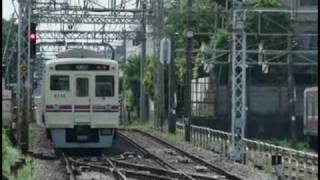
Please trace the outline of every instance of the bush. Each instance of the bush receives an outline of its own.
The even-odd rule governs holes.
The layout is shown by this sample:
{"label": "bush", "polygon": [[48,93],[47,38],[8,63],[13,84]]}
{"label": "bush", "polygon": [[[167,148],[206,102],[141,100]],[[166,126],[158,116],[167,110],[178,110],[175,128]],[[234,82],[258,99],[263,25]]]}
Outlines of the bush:
{"label": "bush", "polygon": [[34,179],[32,176],[31,172],[32,160],[30,157],[24,157],[19,150],[14,147],[13,146],[9,139],[7,135],[7,131],[3,129],[2,132],[2,171],[6,173],[7,174],[11,174],[10,168],[15,162],[18,158],[24,158],[26,161],[26,165],[19,170],[16,178],[14,179],[21,180],[30,180]]}

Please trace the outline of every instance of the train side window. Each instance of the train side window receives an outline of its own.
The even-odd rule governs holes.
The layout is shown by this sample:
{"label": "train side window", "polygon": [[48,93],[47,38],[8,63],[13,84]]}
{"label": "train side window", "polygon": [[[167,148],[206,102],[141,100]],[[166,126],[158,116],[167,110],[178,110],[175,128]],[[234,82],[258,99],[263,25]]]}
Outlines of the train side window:
{"label": "train side window", "polygon": [[89,93],[89,82],[88,78],[77,78],[76,81],[76,96],[81,97],[87,97]]}
{"label": "train side window", "polygon": [[69,76],[63,75],[53,75],[51,76],[50,77],[50,90],[61,91],[69,91]]}
{"label": "train side window", "polygon": [[114,96],[114,76],[96,76],[96,97],[110,97]]}
{"label": "train side window", "polygon": [[318,119],[318,100],[316,96],[314,100],[315,112],[314,110],[315,114],[314,112],[315,119]]}
{"label": "train side window", "polygon": [[313,102],[311,97],[309,96],[307,96],[307,119],[311,119],[313,114]]}

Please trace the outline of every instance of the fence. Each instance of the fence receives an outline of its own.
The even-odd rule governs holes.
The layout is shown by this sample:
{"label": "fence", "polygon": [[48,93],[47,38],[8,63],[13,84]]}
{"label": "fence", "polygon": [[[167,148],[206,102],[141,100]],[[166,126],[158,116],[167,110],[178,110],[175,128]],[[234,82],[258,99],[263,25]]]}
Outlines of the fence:
{"label": "fence", "polygon": [[[258,141],[248,140],[250,139],[244,139],[245,145],[245,151],[244,162],[246,165],[256,167],[264,170],[267,172],[272,172],[285,179],[309,180],[318,178],[318,155],[316,154],[299,151],[270,144]],[[191,143],[196,146],[208,149],[221,155],[227,157],[230,151],[231,143],[231,133],[199,126],[191,125]],[[178,133],[184,133],[184,124],[178,122],[176,125]]]}

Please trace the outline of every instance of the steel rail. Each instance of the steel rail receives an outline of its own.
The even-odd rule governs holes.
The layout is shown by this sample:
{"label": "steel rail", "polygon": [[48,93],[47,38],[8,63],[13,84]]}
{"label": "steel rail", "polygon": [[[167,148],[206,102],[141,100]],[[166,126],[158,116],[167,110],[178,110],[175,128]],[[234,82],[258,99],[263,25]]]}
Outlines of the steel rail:
{"label": "steel rail", "polygon": [[[161,180],[175,180],[170,177],[161,175],[153,174],[152,174],[148,172],[138,171],[128,170],[130,169],[116,168],[111,162],[111,165],[108,161],[108,163],[110,166],[111,167],[104,166],[106,165],[101,165],[83,162],[80,162],[71,158],[69,160],[73,163],[80,165],[87,166],[93,169],[97,169],[107,171],[112,173],[115,175],[114,173],[118,174],[115,176],[118,177],[122,180],[126,180],[127,178],[127,177],[143,179],[150,180],[148,179]],[[118,175],[123,174],[120,176]]]}
{"label": "steel rail", "polygon": [[242,180],[242,179],[236,176],[229,173],[223,169],[219,167],[218,167],[211,163],[207,161],[195,156],[172,145],[164,141],[159,138],[152,135],[148,133],[137,129],[134,129],[131,131],[136,132],[137,132],[158,142],[170,148],[175,150],[180,153],[197,162],[211,168],[212,169],[216,172],[220,174],[225,176],[226,178],[236,180]]}
{"label": "steel rail", "polygon": [[173,178],[161,175],[157,175],[151,174],[147,172],[142,172],[130,170],[124,169],[119,170],[123,172],[129,177],[134,178],[136,178],[148,180],[152,179],[155,180],[176,180],[176,178]]}
{"label": "steel rail", "polygon": [[122,180],[127,180],[126,176],[122,173],[120,172],[118,168],[116,168],[116,166],[112,163],[110,159],[106,157],[104,157],[105,159],[113,169],[113,172],[112,173],[116,176]]}
{"label": "steel rail", "polygon": [[159,158],[152,154],[144,148],[139,145],[130,139],[128,138],[124,135],[118,132],[118,136],[131,145],[135,148],[142,153],[145,158],[151,158],[157,162],[158,164],[167,169],[174,169],[175,171],[175,168],[161,159],[159,159]]}
{"label": "steel rail", "polygon": [[[142,147],[132,140],[118,131],[118,136],[122,138],[127,142],[136,148],[146,156],[144,157],[149,157],[156,161],[159,164],[163,167],[165,168],[174,170],[178,171],[178,170],[169,164],[153,154],[148,151],[144,148]],[[186,172],[179,171],[184,177],[186,179],[194,180],[194,178],[193,178],[185,173]]]}
{"label": "steel rail", "polygon": [[[125,167],[136,170],[144,171],[148,171],[154,174],[166,175],[167,176],[179,178],[182,176],[181,172],[177,171],[160,168],[149,167],[141,164],[134,164],[117,160],[113,159],[110,160],[120,168]],[[219,176],[220,177],[215,177],[198,174],[188,173],[186,173],[190,176],[196,179],[207,180],[227,180],[223,177]]]}
{"label": "steel rail", "polygon": [[70,163],[70,159],[69,161],[68,156],[67,158],[63,152],[62,151],[62,155],[66,164],[66,166],[67,174],[69,175],[69,179],[71,180],[75,180],[77,179],[75,174],[74,173],[72,166]]}

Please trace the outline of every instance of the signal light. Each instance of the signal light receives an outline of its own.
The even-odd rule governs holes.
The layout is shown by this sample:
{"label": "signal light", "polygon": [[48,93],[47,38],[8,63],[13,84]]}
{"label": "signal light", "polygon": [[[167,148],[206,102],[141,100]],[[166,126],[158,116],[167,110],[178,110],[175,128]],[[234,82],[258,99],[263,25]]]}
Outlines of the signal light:
{"label": "signal light", "polygon": [[33,23],[31,23],[30,26],[30,34],[29,39],[30,37],[29,41],[30,45],[30,58],[35,58],[36,56],[36,40],[39,38],[36,33],[36,28],[37,24]]}
{"label": "signal light", "polygon": [[35,40],[39,39],[39,36],[35,34],[30,34],[30,39],[31,41],[35,41]]}

